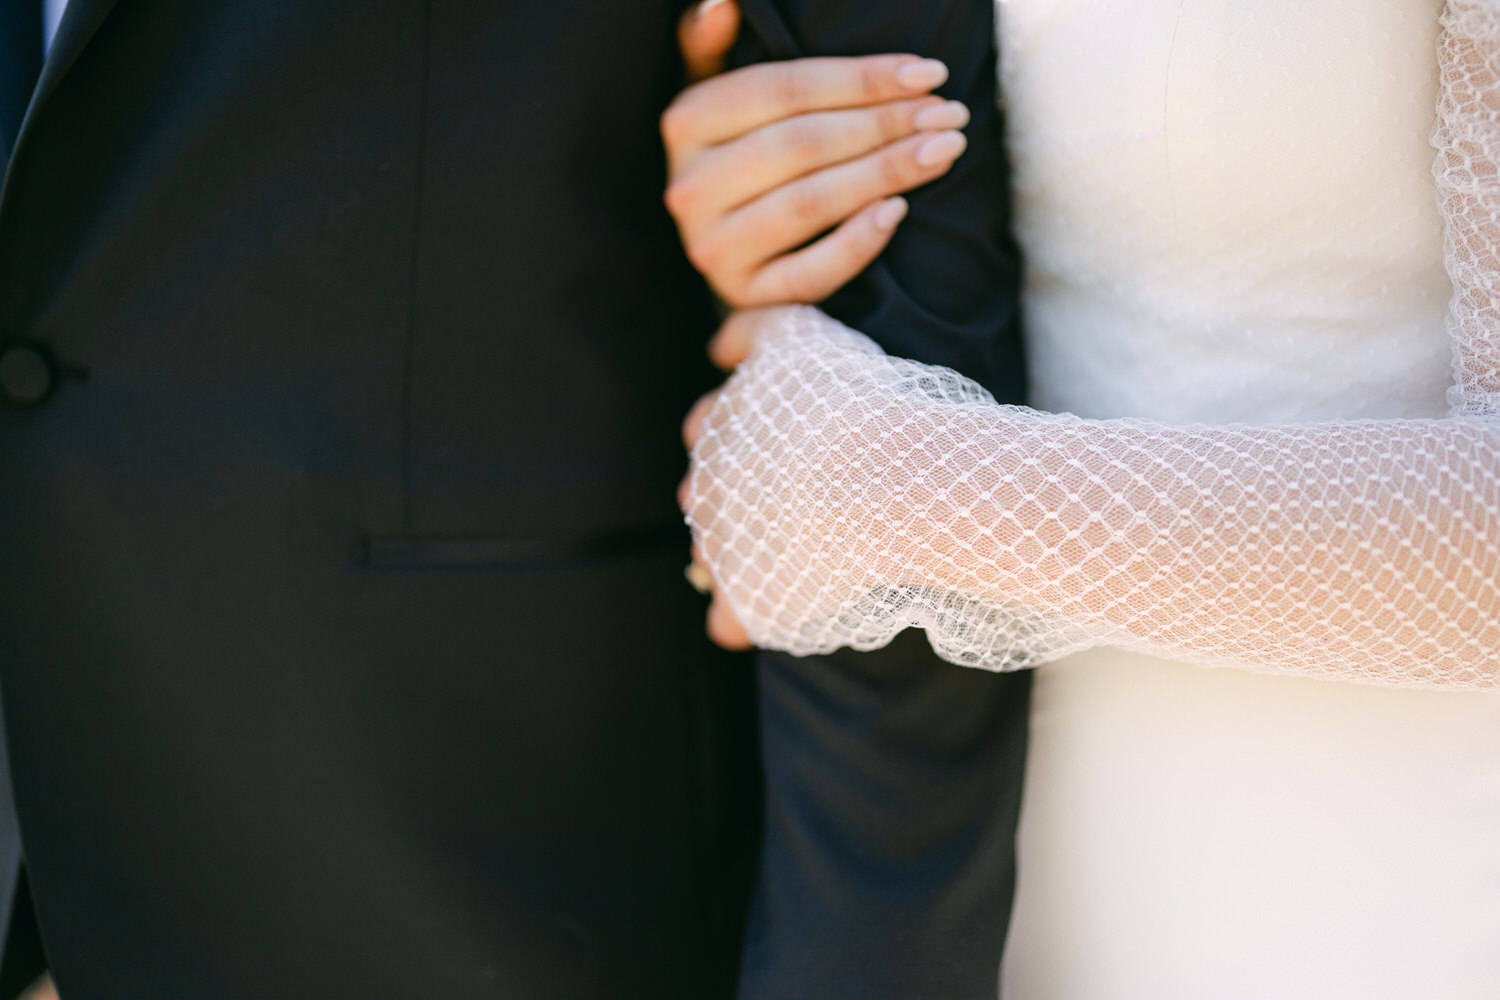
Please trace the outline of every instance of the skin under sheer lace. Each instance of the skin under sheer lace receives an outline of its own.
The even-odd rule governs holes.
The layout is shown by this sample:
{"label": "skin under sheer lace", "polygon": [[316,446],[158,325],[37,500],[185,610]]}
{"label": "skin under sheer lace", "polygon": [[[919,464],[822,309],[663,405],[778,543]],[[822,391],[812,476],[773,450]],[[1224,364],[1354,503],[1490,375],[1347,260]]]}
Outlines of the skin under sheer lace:
{"label": "skin under sheer lace", "polygon": [[1500,4],[1453,0],[1444,12],[1435,174],[1447,231],[1446,261],[1455,292],[1448,319],[1454,354],[1453,416],[1440,420],[1341,421],[1287,426],[1176,426],[1137,420],[1091,421],[996,404],[981,388],[952,372],[886,356],[868,340],[809,308],[780,310],[711,413],[695,450],[688,515],[717,581],[754,642],[798,653],[880,646],[907,626],[925,627],[938,653],[955,662],[994,669],[1025,667],[1106,643],[1197,662],[1403,686],[1500,688],[1500,172]]}

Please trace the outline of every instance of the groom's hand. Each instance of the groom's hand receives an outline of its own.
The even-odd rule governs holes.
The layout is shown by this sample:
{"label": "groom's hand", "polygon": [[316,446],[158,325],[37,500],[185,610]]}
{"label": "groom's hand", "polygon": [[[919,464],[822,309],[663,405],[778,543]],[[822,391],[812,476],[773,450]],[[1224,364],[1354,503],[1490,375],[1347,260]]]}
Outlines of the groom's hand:
{"label": "groom's hand", "polygon": [[[886,55],[857,58],[816,58],[755,65],[704,80],[684,90],[663,115],[661,125],[668,156],[669,182],[665,198],[691,260],[722,298],[735,307],[821,301],[865,268],[882,250],[906,212],[905,200],[894,196],[942,176],[966,146],[960,129],[970,120],[965,106],[930,95],[947,78],[946,66],[911,55]],[[696,7],[678,33],[691,74],[712,73],[727,52],[725,26],[739,18],[731,0]]]}

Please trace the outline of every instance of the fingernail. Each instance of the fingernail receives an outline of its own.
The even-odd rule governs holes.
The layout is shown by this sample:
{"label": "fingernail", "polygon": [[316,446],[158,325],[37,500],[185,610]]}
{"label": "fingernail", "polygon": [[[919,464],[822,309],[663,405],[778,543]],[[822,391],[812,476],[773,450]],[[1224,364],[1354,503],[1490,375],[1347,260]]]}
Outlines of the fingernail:
{"label": "fingernail", "polygon": [[913,120],[914,127],[921,130],[961,129],[970,123],[970,113],[966,105],[957,101],[948,101],[925,107],[918,111]]}
{"label": "fingernail", "polygon": [[923,59],[905,64],[899,68],[896,75],[897,79],[904,87],[914,90],[928,90],[938,87],[948,79],[948,69],[944,63],[931,59]]}
{"label": "fingernail", "polygon": [[892,231],[908,213],[908,204],[904,198],[895,197],[886,201],[877,211],[873,220],[877,229],[886,232]]}
{"label": "fingernail", "polygon": [[708,12],[728,1],[726,0],[704,0],[698,7],[694,17],[700,19],[707,15]]}
{"label": "fingernail", "polygon": [[919,166],[926,168],[934,167],[957,159],[967,147],[967,140],[961,132],[953,131],[944,131],[929,139],[920,146],[916,154],[916,161]]}

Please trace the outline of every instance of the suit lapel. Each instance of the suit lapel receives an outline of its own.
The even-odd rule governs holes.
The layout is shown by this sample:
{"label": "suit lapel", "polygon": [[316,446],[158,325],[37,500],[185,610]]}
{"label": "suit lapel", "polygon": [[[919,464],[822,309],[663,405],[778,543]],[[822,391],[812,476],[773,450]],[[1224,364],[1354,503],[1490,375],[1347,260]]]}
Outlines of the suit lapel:
{"label": "suit lapel", "polygon": [[18,148],[28,126],[85,49],[118,0],[70,0],[42,69],[41,74],[13,148]]}
{"label": "suit lapel", "polygon": [[36,87],[42,63],[42,0],[19,3],[0,3],[0,154],[7,158],[22,118]]}

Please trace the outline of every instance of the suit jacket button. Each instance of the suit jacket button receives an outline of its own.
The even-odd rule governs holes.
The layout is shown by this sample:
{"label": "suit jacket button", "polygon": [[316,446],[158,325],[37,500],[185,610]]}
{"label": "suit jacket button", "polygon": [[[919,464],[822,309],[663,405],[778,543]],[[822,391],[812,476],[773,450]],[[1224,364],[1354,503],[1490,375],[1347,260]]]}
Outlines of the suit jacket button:
{"label": "suit jacket button", "polygon": [[34,406],[43,402],[52,394],[56,379],[55,366],[46,349],[34,343],[16,341],[0,350],[0,395],[15,406]]}

